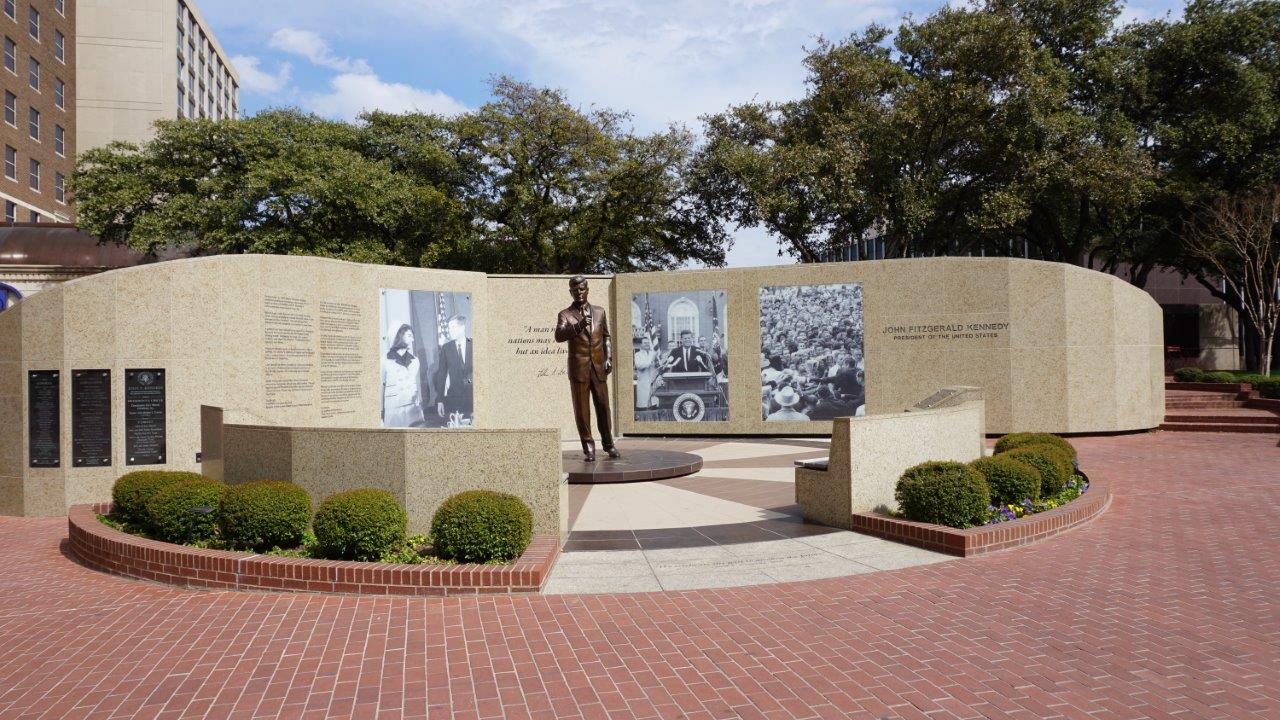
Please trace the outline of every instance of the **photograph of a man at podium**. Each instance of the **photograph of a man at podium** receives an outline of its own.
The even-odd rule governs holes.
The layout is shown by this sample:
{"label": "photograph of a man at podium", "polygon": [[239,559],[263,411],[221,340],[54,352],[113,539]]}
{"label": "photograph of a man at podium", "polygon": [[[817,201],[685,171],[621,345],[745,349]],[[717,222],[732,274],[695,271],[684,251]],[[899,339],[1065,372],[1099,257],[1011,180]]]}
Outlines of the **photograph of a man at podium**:
{"label": "photograph of a man at podium", "polygon": [[726,290],[697,290],[677,292],[635,293],[632,300],[634,416],[636,421],[667,421],[690,422],[724,421],[728,419]]}

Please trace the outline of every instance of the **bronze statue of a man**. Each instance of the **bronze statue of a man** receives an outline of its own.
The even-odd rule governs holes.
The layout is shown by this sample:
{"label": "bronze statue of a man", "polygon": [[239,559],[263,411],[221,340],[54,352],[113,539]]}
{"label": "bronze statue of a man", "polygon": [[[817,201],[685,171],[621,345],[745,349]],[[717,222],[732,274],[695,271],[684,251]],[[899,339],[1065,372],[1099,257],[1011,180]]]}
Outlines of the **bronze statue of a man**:
{"label": "bronze statue of a man", "polygon": [[556,342],[568,342],[568,375],[575,418],[586,461],[595,461],[595,446],[590,427],[591,404],[594,403],[597,422],[603,448],[610,458],[620,457],[611,433],[611,415],[606,380],[612,369],[612,346],[605,309],[588,303],[588,280],[579,274],[569,280],[569,290],[574,301],[571,306],[559,312],[555,332]]}

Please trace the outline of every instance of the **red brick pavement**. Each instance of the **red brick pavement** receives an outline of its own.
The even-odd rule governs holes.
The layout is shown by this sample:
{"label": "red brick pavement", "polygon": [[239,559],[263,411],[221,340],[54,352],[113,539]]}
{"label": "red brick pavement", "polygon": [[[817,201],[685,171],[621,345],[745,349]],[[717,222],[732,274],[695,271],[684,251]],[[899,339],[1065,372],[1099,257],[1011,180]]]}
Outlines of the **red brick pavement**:
{"label": "red brick pavement", "polygon": [[1110,476],[1116,497],[1109,511],[1091,524],[1034,546],[977,558],[839,579],[735,589],[628,595],[419,599],[192,591],[106,576],[76,565],[60,552],[66,520],[0,518],[0,717],[249,717],[866,718],[1278,718],[1280,712],[1280,452],[1266,436],[1162,433],[1148,436],[1085,439],[1078,443],[1087,469]]}

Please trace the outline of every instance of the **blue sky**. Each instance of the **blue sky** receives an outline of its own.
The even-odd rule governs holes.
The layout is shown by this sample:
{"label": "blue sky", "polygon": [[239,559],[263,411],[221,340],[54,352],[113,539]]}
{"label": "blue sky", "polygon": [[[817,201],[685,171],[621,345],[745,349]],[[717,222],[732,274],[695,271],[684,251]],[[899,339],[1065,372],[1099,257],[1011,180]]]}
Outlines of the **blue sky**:
{"label": "blue sky", "polygon": [[[675,121],[696,128],[698,116],[754,99],[783,100],[803,93],[803,54],[816,37],[840,38],[875,21],[894,28],[905,14],[926,15],[944,3],[907,0],[404,0],[196,0],[241,75],[241,110],[249,114],[271,106],[295,106],[331,117],[349,119],[366,109],[454,112],[479,106],[488,99],[487,78],[500,74],[565,90],[574,104],[631,111],[637,129],[652,131]],[[737,266],[779,263],[775,241],[761,231],[739,231],[729,264]],[[1180,11],[1182,2],[1143,0],[1128,4],[1123,17],[1136,20]]]}

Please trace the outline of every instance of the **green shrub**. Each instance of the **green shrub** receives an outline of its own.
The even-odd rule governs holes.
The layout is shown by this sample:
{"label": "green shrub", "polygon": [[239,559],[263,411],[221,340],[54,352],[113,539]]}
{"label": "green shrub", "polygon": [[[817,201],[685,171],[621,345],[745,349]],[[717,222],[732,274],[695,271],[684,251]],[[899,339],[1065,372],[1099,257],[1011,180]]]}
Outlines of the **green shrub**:
{"label": "green shrub", "polygon": [[1173,372],[1173,379],[1177,382],[1189,382],[1191,383],[1202,382],[1205,374],[1204,371],[1196,367],[1187,367],[1178,369]]}
{"label": "green shrub", "polygon": [[996,505],[1017,504],[1027,499],[1034,501],[1040,498],[1042,489],[1042,477],[1040,471],[1034,466],[1008,455],[998,455],[981,458],[970,463],[971,467],[983,475],[990,490],[991,503]]}
{"label": "green shrub", "polygon": [[[174,543],[194,543],[207,541],[213,538],[217,527],[217,510],[226,487],[225,483],[203,476],[185,480],[159,490],[147,504],[148,527],[151,533],[161,540]],[[208,508],[209,512],[194,512],[198,508]]]}
{"label": "green shrub", "polygon": [[978,471],[962,463],[947,461],[936,461],[919,464],[906,470],[897,483],[895,494],[901,513],[910,520],[961,528],[981,524],[985,519],[990,499],[990,492],[985,479]]}
{"label": "green shrub", "polygon": [[1220,372],[1213,372],[1205,374],[1203,382],[1212,383],[1228,383],[1235,384],[1241,382],[1233,373],[1222,371]]}
{"label": "green shrub", "polygon": [[294,548],[300,544],[311,523],[311,499],[305,490],[290,482],[267,480],[229,486],[222,497],[219,514],[219,527],[222,539],[230,548],[249,549],[261,552],[275,547]]}
{"label": "green shrub", "polygon": [[203,478],[199,473],[180,471],[134,471],[126,474],[117,479],[112,488],[113,513],[118,520],[145,529],[148,522],[147,503],[161,490],[182,481]]}
{"label": "green shrub", "polygon": [[313,523],[317,553],[323,558],[374,561],[405,544],[407,517],[405,510],[389,492],[376,489],[358,489],[333,495],[322,502],[316,512]]}
{"label": "green shrub", "polygon": [[999,454],[1022,447],[1033,445],[1050,445],[1058,448],[1068,455],[1069,459],[1074,460],[1077,456],[1075,448],[1067,441],[1059,436],[1048,433],[1013,433],[1002,437],[996,442],[994,450],[995,454]]}
{"label": "green shrub", "polygon": [[1050,497],[1060,493],[1074,474],[1074,468],[1070,457],[1060,447],[1052,445],[1028,445],[1013,449],[1003,455],[1031,465],[1039,471],[1041,476],[1041,497]]}
{"label": "green shrub", "polygon": [[531,511],[521,499],[511,495],[489,491],[478,490],[460,493],[445,500],[434,515],[431,527],[433,548],[439,556],[463,562],[485,563],[494,560],[509,560],[518,557],[531,541],[533,520]]}
{"label": "green shrub", "polygon": [[1266,378],[1257,382],[1254,387],[1261,397],[1273,399],[1280,399],[1280,378]]}

